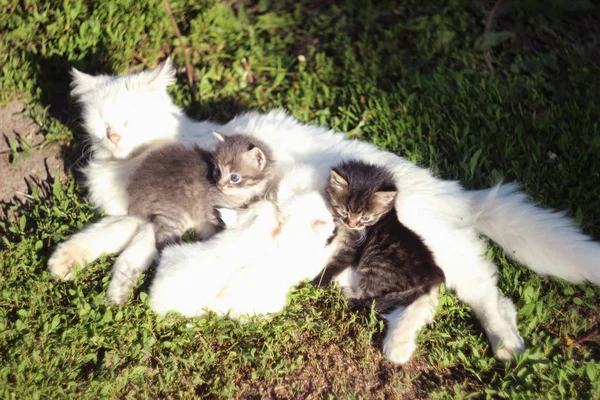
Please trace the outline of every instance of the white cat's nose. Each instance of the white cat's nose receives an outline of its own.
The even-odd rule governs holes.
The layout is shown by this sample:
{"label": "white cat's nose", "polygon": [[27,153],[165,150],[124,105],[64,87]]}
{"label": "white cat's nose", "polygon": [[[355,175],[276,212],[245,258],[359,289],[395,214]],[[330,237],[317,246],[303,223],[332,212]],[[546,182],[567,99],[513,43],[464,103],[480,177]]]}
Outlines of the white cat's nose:
{"label": "white cat's nose", "polygon": [[112,130],[112,129],[107,132],[107,137],[111,143],[112,143],[116,146],[119,142],[121,138],[121,136]]}

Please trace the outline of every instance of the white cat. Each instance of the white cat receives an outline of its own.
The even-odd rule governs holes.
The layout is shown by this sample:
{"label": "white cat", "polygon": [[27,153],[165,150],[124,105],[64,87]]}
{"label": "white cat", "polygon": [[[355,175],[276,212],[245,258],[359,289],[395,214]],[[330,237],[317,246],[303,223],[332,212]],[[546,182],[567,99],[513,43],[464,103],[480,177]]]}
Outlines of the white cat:
{"label": "white cat", "polygon": [[[122,239],[132,240],[133,250],[125,250],[115,264],[108,297],[118,303],[124,299],[122,285],[113,285],[118,275],[133,283],[155,255],[148,243],[151,237],[145,224],[126,218],[128,203],[125,193],[125,182],[136,161],[136,152],[145,145],[176,140],[196,143],[209,147],[215,145],[211,133],[215,129],[226,134],[243,133],[256,136],[270,146],[283,166],[304,162],[314,166],[322,174],[314,183],[314,188],[323,187],[330,166],[350,157],[385,166],[394,172],[399,191],[396,207],[401,222],[422,237],[435,256],[436,262],[444,271],[449,289],[471,306],[485,329],[497,357],[502,360],[512,360],[513,352],[520,353],[525,349],[516,325],[516,312],[512,301],[500,295],[496,286],[496,266],[485,257],[485,245],[476,233],[483,233],[504,247],[509,255],[539,273],[552,275],[575,282],[588,281],[600,285],[600,245],[581,233],[577,226],[563,214],[536,207],[512,184],[481,191],[464,191],[458,183],[434,178],[428,170],[418,167],[399,156],[381,150],[367,143],[346,139],[344,135],[318,126],[305,125],[280,110],[265,114],[251,113],[241,115],[222,127],[209,122],[195,122],[188,119],[166,94],[166,87],[172,80],[174,71],[169,60],[153,70],[121,77],[91,76],[74,70],[73,94],[82,102],[84,123],[94,147],[94,159],[84,170],[91,201],[110,216],[81,232],[59,246],[49,261],[50,273],[63,278],[72,278],[71,270],[75,264],[92,262],[100,253],[118,251],[128,245]],[[390,360],[401,363],[409,359],[414,349],[414,331],[432,319],[438,297],[431,295],[390,317],[389,332],[384,342],[384,352]],[[122,225],[121,236],[106,234],[116,229],[115,224]]]}

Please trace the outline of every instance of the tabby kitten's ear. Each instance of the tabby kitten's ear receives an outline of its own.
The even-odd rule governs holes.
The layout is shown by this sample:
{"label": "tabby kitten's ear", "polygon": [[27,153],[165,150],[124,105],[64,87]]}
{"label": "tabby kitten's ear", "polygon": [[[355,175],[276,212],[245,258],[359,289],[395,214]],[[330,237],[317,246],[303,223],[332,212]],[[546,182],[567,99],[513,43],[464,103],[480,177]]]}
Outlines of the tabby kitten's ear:
{"label": "tabby kitten's ear", "polygon": [[383,210],[391,208],[397,194],[397,191],[378,191],[373,194],[373,199],[376,206],[379,210]]}
{"label": "tabby kitten's ear", "polygon": [[348,188],[348,183],[346,179],[345,179],[333,169],[332,168],[330,175],[330,185],[334,190],[339,191],[347,190]]}
{"label": "tabby kitten's ear", "polygon": [[266,164],[266,159],[265,155],[261,149],[255,146],[254,146],[246,152],[244,156],[248,158],[252,164],[256,166],[259,170],[263,170]]}
{"label": "tabby kitten's ear", "polygon": [[220,133],[216,131],[212,131],[212,133],[220,142],[224,142],[225,140],[224,136]]}

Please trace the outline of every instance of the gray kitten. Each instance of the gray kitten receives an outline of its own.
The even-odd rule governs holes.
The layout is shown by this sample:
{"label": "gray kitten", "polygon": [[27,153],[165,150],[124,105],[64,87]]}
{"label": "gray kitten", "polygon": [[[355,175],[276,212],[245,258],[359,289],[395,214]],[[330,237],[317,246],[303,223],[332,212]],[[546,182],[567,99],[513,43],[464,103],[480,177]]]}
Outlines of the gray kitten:
{"label": "gray kitten", "polygon": [[215,207],[242,208],[257,200],[266,194],[274,183],[277,167],[270,150],[265,144],[251,137],[244,135],[223,136],[215,132],[215,136],[221,141],[213,154],[196,146],[180,144],[170,144],[154,150],[147,155],[131,177],[127,189],[130,205],[129,214],[145,219],[154,224],[156,244],[159,250],[168,244],[179,242],[185,232],[192,229],[204,240],[223,228],[223,224]]}

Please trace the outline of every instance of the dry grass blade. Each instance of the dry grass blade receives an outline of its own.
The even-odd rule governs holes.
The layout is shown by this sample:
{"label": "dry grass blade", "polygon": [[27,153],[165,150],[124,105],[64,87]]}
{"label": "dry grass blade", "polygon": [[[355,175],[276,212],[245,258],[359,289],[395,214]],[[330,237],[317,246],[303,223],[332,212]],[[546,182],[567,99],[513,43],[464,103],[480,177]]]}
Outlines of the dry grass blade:
{"label": "dry grass blade", "polygon": [[163,4],[171,22],[173,28],[179,40],[181,46],[185,61],[186,67],[186,71],[191,91],[195,97],[196,94],[193,77],[193,68],[191,64],[187,53],[185,47],[180,30],[179,29],[176,22],[171,9],[169,5],[168,0],[163,0]]}

